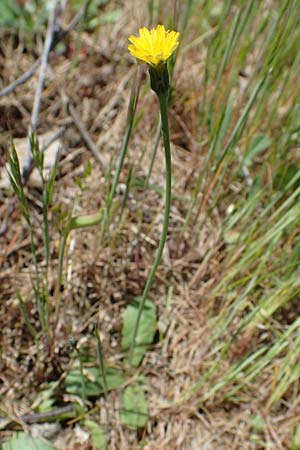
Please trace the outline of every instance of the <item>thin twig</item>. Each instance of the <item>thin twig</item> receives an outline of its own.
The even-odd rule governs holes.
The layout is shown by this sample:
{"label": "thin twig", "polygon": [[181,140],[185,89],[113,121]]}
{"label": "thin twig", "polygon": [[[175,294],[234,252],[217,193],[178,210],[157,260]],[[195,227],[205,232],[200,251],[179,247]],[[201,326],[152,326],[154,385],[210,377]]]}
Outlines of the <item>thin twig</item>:
{"label": "thin twig", "polygon": [[130,69],[125,75],[117,87],[115,91],[115,93],[110,99],[106,105],[102,108],[94,120],[91,129],[93,131],[102,123],[104,118],[109,112],[113,110],[120,101],[120,99],[124,94],[124,90],[130,79],[132,79],[132,75],[133,69]]}
{"label": "thin twig", "polygon": [[2,97],[9,94],[15,90],[19,85],[23,84],[33,76],[40,65],[41,63],[41,58],[39,58],[29,70],[22,75],[16,80],[8,86],[3,89],[0,93],[0,97]]}
{"label": "thin twig", "polygon": [[108,164],[106,160],[103,156],[100,155],[98,148],[92,139],[90,135],[80,117],[77,111],[74,106],[73,106],[70,102],[68,106],[69,112],[82,138],[85,142],[87,146],[92,153],[94,157],[99,164],[104,174],[108,166]]}
{"label": "thin twig", "polygon": [[59,139],[64,135],[65,131],[65,127],[64,127],[60,129],[48,140],[50,141],[45,142],[44,146],[41,148],[41,152],[46,152],[46,151],[55,141]]}
{"label": "thin twig", "polygon": [[19,422],[23,422],[27,424],[31,424],[47,422],[56,422],[60,420],[64,420],[67,418],[69,419],[76,416],[76,410],[72,403],[64,406],[56,408],[52,410],[40,413],[25,414],[18,418],[0,417],[0,423],[1,429],[5,429],[10,428],[12,424],[18,424]]}
{"label": "thin twig", "polygon": [[67,34],[75,28],[82,18],[84,14],[85,9],[86,8],[82,7],[67,26],[65,30],[63,30],[64,36]]}
{"label": "thin twig", "polygon": [[8,206],[8,208],[4,217],[1,224],[0,229],[0,237],[6,234],[8,227],[8,223],[10,215],[12,214],[16,207],[18,203],[17,201],[17,197],[15,195],[10,202]]}
{"label": "thin twig", "polygon": [[[35,73],[41,64],[41,58],[39,58],[33,65],[30,69],[23,74],[16,80],[9,85],[4,88],[0,93],[0,97],[3,97],[13,92],[16,88],[30,79]],[[81,9],[71,21],[64,30],[60,26],[58,30],[55,30],[52,42],[50,49],[51,51],[56,45],[56,44],[63,40],[69,32],[73,30],[80,21],[83,16],[84,10],[82,7]]]}
{"label": "thin twig", "polygon": [[22,175],[24,180],[27,180],[29,175],[32,164],[32,159],[31,146],[30,141],[32,134],[36,132],[37,125],[40,108],[42,92],[43,90],[47,67],[48,65],[48,59],[51,46],[55,29],[55,19],[57,4],[58,0],[52,0],[51,10],[50,10],[47,30],[45,42],[41,59],[41,65],[39,77],[38,84],[35,96],[30,125],[29,124],[28,137],[28,142],[26,156],[24,162]]}

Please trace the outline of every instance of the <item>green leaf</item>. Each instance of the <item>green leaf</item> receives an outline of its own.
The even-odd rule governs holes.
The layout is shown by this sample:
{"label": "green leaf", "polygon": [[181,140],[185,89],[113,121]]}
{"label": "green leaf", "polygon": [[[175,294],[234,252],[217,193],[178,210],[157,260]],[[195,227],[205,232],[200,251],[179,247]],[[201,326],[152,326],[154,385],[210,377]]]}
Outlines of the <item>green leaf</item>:
{"label": "green leaf", "polygon": [[95,17],[88,22],[88,29],[92,30],[97,27],[103,25],[114,23],[118,21],[122,15],[122,11],[120,10],[116,10],[112,11],[109,11],[100,15]]}
{"label": "green leaf", "polygon": [[235,244],[239,241],[240,235],[241,234],[237,231],[233,230],[229,230],[224,232],[224,242],[229,245],[231,245]]}
{"label": "green leaf", "polygon": [[233,108],[233,98],[229,97],[229,98],[225,107],[224,112],[221,119],[221,123],[218,125],[217,138],[216,136],[215,151],[214,149],[215,155],[219,156],[227,134],[230,124],[232,116]]}
{"label": "green leaf", "polygon": [[141,386],[137,386],[133,387],[129,386],[125,390],[123,394],[123,408],[121,414],[121,420],[124,425],[131,429],[135,429],[143,427],[146,425],[148,418],[148,407],[144,391]]}
{"label": "green leaf", "polygon": [[[88,368],[84,368],[84,375],[85,393],[87,397],[92,397],[97,396],[104,392],[104,383],[103,378],[100,371],[98,367],[90,367]],[[66,377],[65,382],[66,391],[71,394],[78,395],[80,396],[82,392],[82,378],[81,374],[80,369],[75,369],[70,371]],[[105,370],[105,376],[108,390],[112,390],[117,388],[123,384],[125,380],[123,374],[119,369],[111,367],[107,367]]]}
{"label": "green leaf", "polygon": [[18,21],[19,17],[21,14],[21,10],[19,6],[16,2],[17,1],[7,0],[2,0],[0,3],[0,26],[3,27],[10,27],[17,26]]}
{"label": "green leaf", "polygon": [[247,152],[244,160],[244,164],[247,166],[251,165],[254,157],[268,149],[272,143],[270,138],[266,135],[261,134],[259,135],[255,135],[250,144],[249,148]]}
{"label": "green leaf", "polygon": [[49,442],[44,439],[31,437],[22,432],[19,432],[16,438],[11,438],[3,444],[3,450],[56,450]]}
{"label": "green leaf", "polygon": [[53,398],[47,398],[49,399],[45,399],[39,406],[38,411],[41,412],[45,412],[49,411],[53,408],[55,401]]}
{"label": "green leaf", "polygon": [[[99,12],[99,8],[103,6],[108,3],[108,0],[91,0],[88,5],[88,13],[92,15],[97,15]],[[72,7],[74,10],[75,11],[80,11],[78,10],[87,4],[87,0],[73,0],[72,3]]]}
{"label": "green leaf", "polygon": [[[151,300],[147,299],[142,313],[132,357],[132,365],[136,367],[140,364],[146,352],[149,345],[152,344],[157,328],[156,307]],[[122,340],[121,345],[123,350],[129,350],[133,339],[135,325],[137,319],[139,306],[141,298],[137,297],[134,302],[127,306],[124,315],[122,333]]]}
{"label": "green leaf", "polygon": [[105,450],[106,448],[106,439],[105,432],[102,427],[97,424],[96,422],[89,420],[85,420],[85,426],[90,430],[92,442],[97,450]]}
{"label": "green leaf", "polygon": [[23,30],[28,34],[38,30],[45,24],[47,20],[49,15],[48,11],[47,4],[42,4],[46,2],[26,2],[23,6],[19,5],[16,0],[0,0],[0,27],[13,28],[17,30]]}
{"label": "green leaf", "polygon": [[293,434],[290,445],[289,450],[300,450],[300,426],[297,426],[294,431]]}
{"label": "green leaf", "polygon": [[288,185],[290,185],[290,189],[296,190],[300,185],[299,169],[297,165],[295,164],[286,164],[281,167],[278,170],[273,178],[273,183],[274,189],[281,191],[284,191]]}
{"label": "green leaf", "polygon": [[256,415],[254,415],[251,419],[252,428],[254,432],[258,433],[262,432],[265,428],[265,423],[262,417],[258,414]]}

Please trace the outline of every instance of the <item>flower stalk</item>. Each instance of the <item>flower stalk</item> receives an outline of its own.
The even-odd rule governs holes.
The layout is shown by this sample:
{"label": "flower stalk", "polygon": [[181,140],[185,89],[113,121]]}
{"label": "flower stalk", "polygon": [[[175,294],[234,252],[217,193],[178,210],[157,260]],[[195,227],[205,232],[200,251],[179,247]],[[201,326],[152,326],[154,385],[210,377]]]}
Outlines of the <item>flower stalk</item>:
{"label": "flower stalk", "polygon": [[162,232],[153,265],[147,279],[139,306],[137,317],[134,330],[130,352],[130,361],[132,362],[137,335],[141,318],[147,297],[150,290],[157,270],[161,260],[167,237],[169,222],[171,203],[171,178],[172,174],[171,169],[171,156],[168,117],[168,107],[169,87],[166,91],[156,91],[159,103],[160,109],[165,156],[165,168],[166,172],[165,185],[165,205]]}
{"label": "flower stalk", "polygon": [[179,32],[173,31],[166,31],[163,25],[158,25],[156,29],[149,30],[144,27],[139,30],[139,37],[131,36],[129,38],[130,44],[128,48],[131,54],[137,59],[147,63],[149,69],[151,88],[156,93],[159,103],[165,154],[165,168],[166,172],[165,183],[165,206],[162,232],[156,254],[154,262],[147,279],[139,306],[131,343],[130,354],[130,361],[132,366],[137,337],[142,314],[144,309],[148,294],[152,286],[153,281],[162,257],[163,252],[167,237],[171,204],[171,155],[168,116],[168,103],[170,87],[169,80],[169,75],[167,65],[167,61],[174,52],[178,45]]}

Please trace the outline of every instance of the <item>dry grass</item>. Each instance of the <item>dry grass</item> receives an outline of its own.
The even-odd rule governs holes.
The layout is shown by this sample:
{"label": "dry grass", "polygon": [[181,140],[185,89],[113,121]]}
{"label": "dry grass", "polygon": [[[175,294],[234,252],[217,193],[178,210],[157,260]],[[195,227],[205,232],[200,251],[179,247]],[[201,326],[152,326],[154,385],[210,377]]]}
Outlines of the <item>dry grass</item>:
{"label": "dry grass", "polygon": [[[145,449],[211,450],[286,449],[294,426],[300,419],[299,404],[291,405],[296,392],[288,392],[281,401],[269,410],[265,410],[270,384],[275,383],[277,363],[261,376],[244,387],[241,401],[224,400],[224,389],[212,395],[203,403],[202,399],[206,392],[240,358],[253,352],[260,346],[259,335],[241,336],[211,378],[207,379],[200,390],[193,393],[191,389],[213,364],[217,350],[211,347],[213,321],[227,299],[213,291],[226,271],[224,260],[228,254],[222,229],[232,194],[242,187],[228,180],[223,202],[216,206],[207,200],[213,210],[199,231],[197,226],[204,219],[203,212],[181,233],[193,191],[195,175],[206,158],[207,146],[198,147],[199,130],[198,111],[206,54],[205,45],[199,47],[195,42],[196,36],[187,34],[174,76],[174,96],[170,116],[173,158],[174,193],[168,242],[150,295],[157,306],[161,337],[152,346],[137,373],[146,377],[150,418],[146,428],[138,432],[126,429],[120,422],[120,391],[109,394],[108,407],[109,450],[137,449],[143,440]],[[99,245],[98,228],[73,231],[68,239],[60,319],[53,339],[49,343],[42,338],[36,346],[23,321],[16,297],[17,290],[22,294],[34,326],[39,324],[31,285],[33,269],[27,230],[18,206],[8,217],[7,230],[0,238],[1,353],[0,372],[1,415],[14,418],[12,427],[45,434],[46,428],[29,425],[15,418],[34,411],[40,393],[49,387],[49,381],[62,380],[75,361],[69,350],[69,340],[72,335],[87,354],[96,355],[94,324],[99,324],[105,360],[119,368],[122,364],[120,343],[123,311],[133,298],[142,292],[160,235],[164,202],[159,188],[164,184],[163,150],[159,147],[150,182],[151,188],[138,187],[137,181],[147,178],[155,132],[158,107],[153,94],[146,87],[144,74],[137,114],[143,117],[134,132],[116,196],[121,204],[128,174],[131,169],[135,183],[125,209],[121,227],[116,230],[117,209],[110,230],[110,238]],[[66,97],[76,107],[87,129],[106,161],[114,161],[119,151],[126,124],[127,108],[133,76],[137,68],[127,54],[127,36],[148,20],[144,2],[127,2],[121,3],[122,17],[116,23],[103,26],[92,33],[81,31],[79,51],[75,48],[78,35],[75,31],[67,37],[63,53],[51,54],[39,120],[38,134],[65,127],[58,164],[51,223],[58,224],[59,214],[73,210],[76,215],[92,213],[106,204],[107,179],[82,140],[66,107]],[[37,81],[36,75],[13,93],[0,99],[1,159],[5,164],[10,138],[26,138]],[[31,67],[41,48],[41,37],[24,53],[24,40],[17,41],[14,33],[2,32],[0,62],[2,86],[6,86]],[[92,445],[81,424],[67,421],[49,431],[51,441],[60,449],[93,449]],[[39,262],[43,264],[40,197],[38,189],[28,183],[27,192],[35,226]],[[60,231],[57,224],[51,235],[50,305],[54,308]],[[0,217],[5,218],[14,199],[8,188],[0,191]],[[97,398],[89,406],[99,406],[91,415],[96,421],[108,422]],[[62,382],[55,394],[57,405],[75,400],[64,393]],[[2,431],[2,440],[13,433],[11,428]],[[173,290],[168,305],[166,300],[171,286]],[[86,175],[89,163],[92,170]],[[112,1],[108,9],[116,7]],[[228,386],[234,388],[235,379]]]}

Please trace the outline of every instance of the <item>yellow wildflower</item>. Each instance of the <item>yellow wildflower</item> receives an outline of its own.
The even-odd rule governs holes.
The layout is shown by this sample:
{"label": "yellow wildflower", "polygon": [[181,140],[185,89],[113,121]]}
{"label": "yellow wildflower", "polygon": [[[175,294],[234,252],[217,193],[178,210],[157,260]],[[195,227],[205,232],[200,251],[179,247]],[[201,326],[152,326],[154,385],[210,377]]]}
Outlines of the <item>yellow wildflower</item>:
{"label": "yellow wildflower", "polygon": [[134,36],[130,36],[129,40],[131,43],[128,48],[132,56],[146,63],[153,68],[163,65],[175,51],[179,43],[179,32],[171,30],[165,30],[164,25],[158,25],[156,28],[149,30],[145,27],[139,29],[139,37]]}

